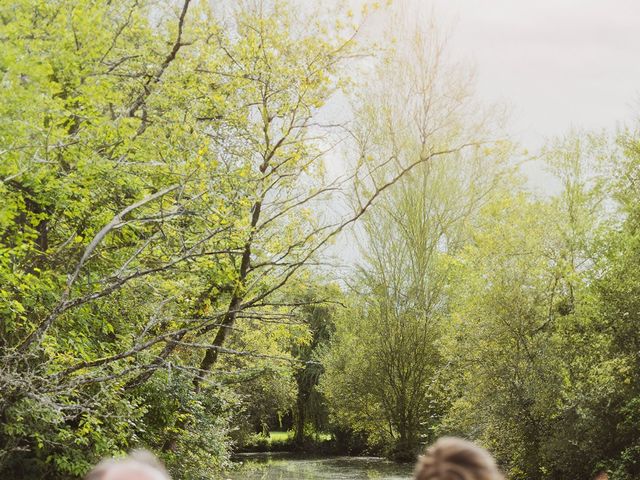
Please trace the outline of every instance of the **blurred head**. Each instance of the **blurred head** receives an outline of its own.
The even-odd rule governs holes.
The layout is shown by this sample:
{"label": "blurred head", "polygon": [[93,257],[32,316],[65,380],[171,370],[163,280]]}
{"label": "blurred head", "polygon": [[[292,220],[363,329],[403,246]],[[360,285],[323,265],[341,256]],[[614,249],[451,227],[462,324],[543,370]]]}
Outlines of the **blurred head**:
{"label": "blurred head", "polygon": [[112,459],[104,460],[97,465],[85,478],[87,480],[171,480],[166,470],[157,458],[149,452],[142,450],[132,452],[129,456],[122,459]]}
{"label": "blurred head", "polygon": [[414,475],[414,480],[503,480],[503,476],[498,469],[492,456],[484,449],[468,441],[459,438],[443,437],[427,449],[424,455],[420,456],[417,463]]}

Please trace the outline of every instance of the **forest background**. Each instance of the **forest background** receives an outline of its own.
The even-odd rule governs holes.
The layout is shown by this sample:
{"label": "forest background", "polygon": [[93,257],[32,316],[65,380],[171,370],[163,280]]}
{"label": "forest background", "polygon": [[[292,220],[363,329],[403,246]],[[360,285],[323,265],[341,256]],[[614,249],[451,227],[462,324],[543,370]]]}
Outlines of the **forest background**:
{"label": "forest background", "polygon": [[[407,459],[439,435],[456,434],[476,440],[494,452],[510,479],[585,478],[603,469],[617,480],[640,476],[640,333],[640,137],[636,123],[605,133],[575,129],[529,154],[506,133],[509,117],[502,106],[484,104],[474,92],[474,69],[450,55],[446,36],[433,18],[410,19],[392,6],[371,4],[353,11],[343,4],[319,5],[282,0],[211,3],[197,0],[13,0],[0,5],[0,283],[0,475],[9,478],[78,479],[98,460],[142,445],[158,453],[178,479],[216,478],[235,448],[251,444],[258,433],[285,423],[293,432],[292,445],[302,449],[330,433],[330,448],[344,453],[369,452]],[[556,185],[543,195],[532,190],[521,167],[534,158]],[[371,20],[378,23],[381,36],[362,31]]]}

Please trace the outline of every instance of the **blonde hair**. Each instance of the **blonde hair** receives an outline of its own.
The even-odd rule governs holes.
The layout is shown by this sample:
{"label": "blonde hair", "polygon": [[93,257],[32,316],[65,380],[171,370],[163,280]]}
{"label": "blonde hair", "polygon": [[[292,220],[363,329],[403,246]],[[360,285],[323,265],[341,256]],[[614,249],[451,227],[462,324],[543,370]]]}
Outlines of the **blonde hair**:
{"label": "blonde hair", "polygon": [[414,476],[414,480],[503,480],[504,478],[497,467],[493,457],[484,449],[467,440],[451,437],[443,437],[427,449],[424,455],[420,456],[416,465]]}
{"label": "blonde hair", "polygon": [[171,480],[171,478],[161,462],[151,453],[145,450],[133,450],[127,457],[119,459],[106,459],[102,461],[97,465],[86,475],[85,480],[103,480],[112,469],[124,468],[128,468],[138,473],[142,473],[144,478],[156,480]]}

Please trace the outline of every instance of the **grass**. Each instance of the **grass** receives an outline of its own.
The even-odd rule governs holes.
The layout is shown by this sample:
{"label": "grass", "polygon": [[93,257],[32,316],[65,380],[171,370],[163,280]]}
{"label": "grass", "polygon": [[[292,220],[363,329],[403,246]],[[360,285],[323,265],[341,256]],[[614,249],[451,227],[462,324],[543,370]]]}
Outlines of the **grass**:
{"label": "grass", "polygon": [[[253,434],[243,443],[242,450],[247,451],[259,452],[272,451],[286,451],[293,450],[300,447],[294,445],[294,440],[295,432],[291,431],[271,431],[268,436],[259,433]],[[331,434],[327,433],[315,433],[308,440],[315,445],[328,444],[333,438]]]}
{"label": "grass", "polygon": [[285,431],[271,431],[269,434],[269,443],[284,443],[288,441],[294,437],[294,433],[290,431],[289,432]]}
{"label": "grass", "polygon": [[[274,443],[284,443],[293,440],[295,433],[292,431],[271,431],[269,435],[269,442]],[[329,433],[314,433],[311,438],[316,441],[329,441],[333,439],[332,435]]]}

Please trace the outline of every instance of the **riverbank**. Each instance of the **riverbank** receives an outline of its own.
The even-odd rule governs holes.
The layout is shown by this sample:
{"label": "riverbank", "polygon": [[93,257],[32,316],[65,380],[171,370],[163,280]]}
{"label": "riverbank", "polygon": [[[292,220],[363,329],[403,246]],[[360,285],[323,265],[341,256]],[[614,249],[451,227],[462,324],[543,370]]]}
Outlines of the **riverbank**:
{"label": "riverbank", "polygon": [[301,453],[327,455],[369,455],[374,456],[379,452],[368,451],[363,443],[362,445],[345,442],[328,433],[321,433],[315,434],[306,438],[301,442],[296,441],[294,432],[276,431],[271,431],[268,435],[258,434],[253,435],[247,439],[236,449],[236,453],[257,453],[280,452]]}
{"label": "riverbank", "polygon": [[271,431],[267,435],[261,434],[255,434],[246,439],[236,450],[239,453],[259,453],[276,452],[315,451],[319,450],[328,453],[335,441],[332,435],[328,434],[320,434],[307,438],[304,442],[298,443],[295,438],[294,432],[280,431]]}
{"label": "riverbank", "polygon": [[238,465],[237,469],[224,474],[224,479],[235,480],[315,480],[327,478],[338,478],[346,480],[374,479],[381,480],[401,480],[411,478],[413,464],[403,463],[399,464],[380,457],[355,456],[329,456],[296,452],[274,452],[266,453],[240,453],[233,456]]}

